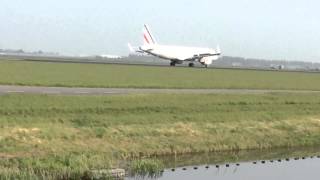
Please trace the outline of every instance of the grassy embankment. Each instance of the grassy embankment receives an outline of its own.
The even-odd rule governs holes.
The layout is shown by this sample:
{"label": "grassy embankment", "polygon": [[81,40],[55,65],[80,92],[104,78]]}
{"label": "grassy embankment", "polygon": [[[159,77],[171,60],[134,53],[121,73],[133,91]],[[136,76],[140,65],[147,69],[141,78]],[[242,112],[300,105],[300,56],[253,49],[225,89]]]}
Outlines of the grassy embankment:
{"label": "grassy embankment", "polygon": [[60,178],[69,177],[80,178],[88,169],[105,168],[113,166],[119,166],[120,160],[143,156],[215,151],[225,151],[245,149],[268,149],[278,147],[289,147],[316,146],[320,144],[320,94],[275,94],[253,95],[190,95],[136,95],[114,96],[56,96],[34,95],[12,95],[0,96],[0,177],[13,176],[33,179],[37,176]]}
{"label": "grassy embankment", "polygon": [[320,73],[281,72],[246,70],[207,69],[201,68],[183,68],[161,67],[150,67],[138,66],[116,65],[86,64],[58,63],[32,62],[19,61],[0,61],[0,84],[48,86],[60,86],[97,87],[154,88],[218,88],[263,89],[320,90]]}

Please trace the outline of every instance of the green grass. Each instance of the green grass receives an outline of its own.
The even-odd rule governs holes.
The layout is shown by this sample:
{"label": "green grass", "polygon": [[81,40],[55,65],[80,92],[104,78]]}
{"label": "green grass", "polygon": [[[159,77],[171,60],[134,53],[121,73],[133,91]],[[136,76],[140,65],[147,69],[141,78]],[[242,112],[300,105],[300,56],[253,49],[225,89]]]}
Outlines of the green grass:
{"label": "green grass", "polygon": [[6,95],[0,96],[0,177],[10,177],[26,179],[32,179],[43,176],[47,179],[66,178],[77,179],[89,170],[121,166],[123,160],[159,155],[180,154],[216,151],[229,151],[251,149],[271,149],[281,147],[291,147],[316,146],[320,145],[320,94],[298,94],[272,93],[274,94],[252,95],[213,94],[209,95],[185,94],[149,94],[114,96],[59,96],[37,95]]}
{"label": "green grass", "polygon": [[161,175],[161,171],[164,170],[164,165],[162,161],[155,159],[143,159],[139,160],[135,160],[131,162],[130,166],[131,172],[131,176],[141,176],[145,177],[146,176],[150,177],[154,177],[154,178]]}
{"label": "green grass", "polygon": [[183,68],[161,67],[150,67],[138,66],[116,65],[86,64],[58,63],[32,62],[21,61],[0,61],[0,84],[22,85],[51,86],[105,87],[140,88],[230,88],[253,89],[280,89],[303,90],[320,90],[320,73],[281,72],[245,70],[208,69],[200,68]]}
{"label": "green grass", "polygon": [[74,180],[81,179],[91,179],[92,176],[89,171],[96,168],[94,167],[98,167],[99,169],[110,168],[110,159],[106,159],[104,155],[100,154],[99,156],[92,154],[72,154],[66,155],[67,153],[59,155],[53,155],[44,157],[32,156],[34,157],[10,158],[6,159],[6,158],[0,159],[0,179],[18,179],[25,180],[48,179],[52,180],[61,179],[69,179]]}

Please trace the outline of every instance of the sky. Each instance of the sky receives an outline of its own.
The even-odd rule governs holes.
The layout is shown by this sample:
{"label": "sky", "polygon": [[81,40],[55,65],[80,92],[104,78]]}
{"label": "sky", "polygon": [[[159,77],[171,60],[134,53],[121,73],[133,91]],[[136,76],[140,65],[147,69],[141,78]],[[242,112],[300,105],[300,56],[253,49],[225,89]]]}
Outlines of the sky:
{"label": "sky", "polygon": [[239,56],[249,58],[288,60],[299,60],[315,62],[320,62],[320,1],[314,0],[119,0],[115,1],[111,0],[0,0],[0,48],[7,49],[23,49],[27,51],[35,51],[40,50],[72,55],[84,55],[105,54],[126,55],[130,52],[127,47],[128,42],[136,46],[142,45],[142,27],[144,23],[149,25],[154,36],[159,44],[211,47],[215,47],[219,44],[225,56]]}

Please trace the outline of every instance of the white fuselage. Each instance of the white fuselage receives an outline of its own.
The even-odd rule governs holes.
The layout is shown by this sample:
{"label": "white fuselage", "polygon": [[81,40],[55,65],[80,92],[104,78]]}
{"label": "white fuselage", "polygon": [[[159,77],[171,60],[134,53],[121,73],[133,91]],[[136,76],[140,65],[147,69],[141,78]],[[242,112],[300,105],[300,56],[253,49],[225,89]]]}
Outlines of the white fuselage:
{"label": "white fuselage", "polygon": [[146,53],[165,59],[173,61],[194,61],[196,60],[204,64],[212,64],[212,61],[216,60],[219,58],[220,54],[217,50],[208,48],[187,47],[183,46],[176,46],[160,45],[155,44],[151,45],[144,45],[140,47],[140,50],[144,51]]}
{"label": "white fuselage", "polygon": [[141,46],[141,48],[143,51],[148,52],[155,55],[160,56],[163,58],[171,60],[178,60],[182,61],[191,59],[195,57],[196,55],[207,54],[216,54],[216,52],[214,49],[206,48],[187,47],[181,46],[177,46],[157,45],[144,45],[146,46]]}

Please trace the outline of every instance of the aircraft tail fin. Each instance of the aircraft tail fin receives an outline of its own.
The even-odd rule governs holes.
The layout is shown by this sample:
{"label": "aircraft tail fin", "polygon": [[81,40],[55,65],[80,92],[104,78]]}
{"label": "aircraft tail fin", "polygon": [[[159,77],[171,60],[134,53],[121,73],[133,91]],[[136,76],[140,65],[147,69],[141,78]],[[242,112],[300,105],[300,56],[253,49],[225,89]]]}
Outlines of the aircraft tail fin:
{"label": "aircraft tail fin", "polygon": [[157,44],[154,38],[151,33],[149,28],[148,25],[145,24],[143,30],[143,41],[145,45],[152,45]]}

